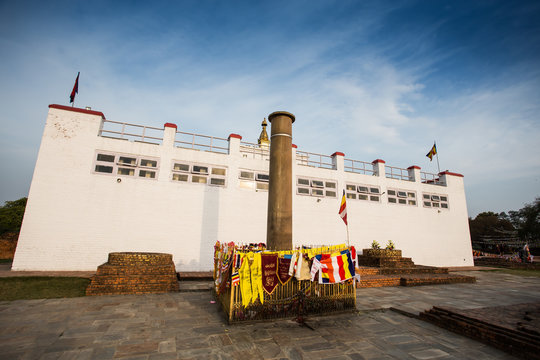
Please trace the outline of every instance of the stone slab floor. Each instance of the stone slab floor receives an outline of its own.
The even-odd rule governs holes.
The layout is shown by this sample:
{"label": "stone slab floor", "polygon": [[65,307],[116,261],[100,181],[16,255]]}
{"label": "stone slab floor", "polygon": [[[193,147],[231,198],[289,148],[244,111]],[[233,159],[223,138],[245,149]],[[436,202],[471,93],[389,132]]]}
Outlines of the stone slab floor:
{"label": "stone slab floor", "polygon": [[315,330],[302,327],[290,320],[229,326],[210,292],[193,292],[150,295],[86,297],[78,298],[0,302],[0,359],[311,359],[514,359],[509,355],[475,341],[388,309],[392,307],[414,314],[437,305],[448,305],[463,309],[499,305],[509,305],[540,300],[540,278],[528,278],[492,272],[468,272],[464,274],[477,276],[478,283],[402,288],[359,289],[357,293],[357,313],[308,318],[308,322]]}

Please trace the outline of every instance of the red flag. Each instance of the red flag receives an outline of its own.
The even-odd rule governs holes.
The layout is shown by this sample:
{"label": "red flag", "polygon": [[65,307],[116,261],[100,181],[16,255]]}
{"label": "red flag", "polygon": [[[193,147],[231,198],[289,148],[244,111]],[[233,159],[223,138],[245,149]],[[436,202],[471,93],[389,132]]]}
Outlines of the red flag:
{"label": "red flag", "polygon": [[339,214],[342,219],[345,223],[347,225],[348,225],[347,218],[346,199],[345,190],[343,190],[343,196],[341,202],[340,208],[339,210]]}
{"label": "red flag", "polygon": [[75,95],[76,94],[78,94],[78,84],[80,72],[78,72],[74,86],[70,95],[70,103],[74,103]]}

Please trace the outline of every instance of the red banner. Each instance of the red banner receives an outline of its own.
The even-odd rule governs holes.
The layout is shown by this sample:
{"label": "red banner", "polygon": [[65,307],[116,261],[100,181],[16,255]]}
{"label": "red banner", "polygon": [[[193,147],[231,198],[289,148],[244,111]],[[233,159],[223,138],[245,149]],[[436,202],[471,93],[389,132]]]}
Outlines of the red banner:
{"label": "red banner", "polygon": [[264,290],[269,294],[272,294],[279,282],[277,275],[278,254],[261,254],[262,266],[262,281]]}
{"label": "red banner", "polygon": [[291,261],[291,259],[279,258],[278,259],[278,267],[277,274],[279,281],[283,284],[287,283],[287,281],[289,281],[291,277],[291,275],[289,275],[289,269]]}

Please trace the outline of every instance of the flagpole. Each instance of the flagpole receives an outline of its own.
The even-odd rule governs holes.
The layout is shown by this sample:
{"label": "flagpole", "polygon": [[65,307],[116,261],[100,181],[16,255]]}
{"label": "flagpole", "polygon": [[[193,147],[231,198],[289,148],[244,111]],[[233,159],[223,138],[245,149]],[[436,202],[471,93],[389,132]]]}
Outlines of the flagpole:
{"label": "flagpole", "polygon": [[349,228],[347,223],[346,227],[347,231],[347,244],[348,248],[350,248],[349,233]]}
{"label": "flagpole", "polygon": [[[436,152],[437,160],[438,170],[438,174],[440,174],[440,167],[439,162],[438,149]],[[436,149],[436,143],[434,140],[435,147]]]}

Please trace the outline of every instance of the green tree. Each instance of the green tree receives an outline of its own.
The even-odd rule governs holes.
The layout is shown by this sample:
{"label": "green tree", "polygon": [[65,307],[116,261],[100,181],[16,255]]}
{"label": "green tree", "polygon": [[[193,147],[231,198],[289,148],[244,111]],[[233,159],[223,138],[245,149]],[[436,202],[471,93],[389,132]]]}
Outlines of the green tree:
{"label": "green tree", "polygon": [[517,211],[509,211],[509,219],[518,230],[518,233],[521,239],[525,241],[531,241],[540,240],[540,197],[537,197],[533,203],[527,204],[521,209]]}
{"label": "green tree", "polygon": [[469,222],[471,237],[473,243],[480,239],[483,236],[495,236],[500,235],[501,231],[511,231],[515,229],[511,221],[506,218],[507,217],[505,213],[498,214],[493,212],[482,212],[473,219],[469,218]]}
{"label": "green tree", "polygon": [[24,197],[14,201],[6,201],[4,205],[0,207],[0,235],[9,232],[16,232],[20,231],[21,226],[24,213],[27,201],[27,197]]}

